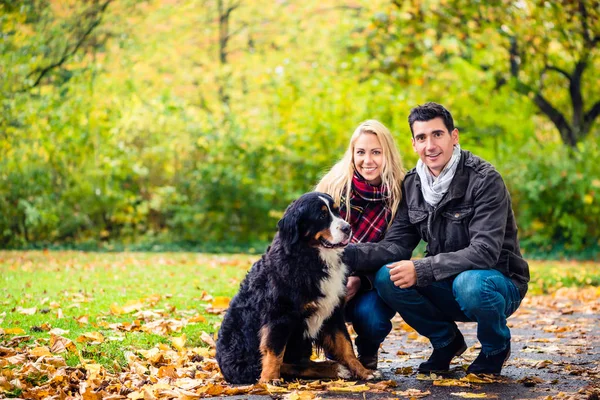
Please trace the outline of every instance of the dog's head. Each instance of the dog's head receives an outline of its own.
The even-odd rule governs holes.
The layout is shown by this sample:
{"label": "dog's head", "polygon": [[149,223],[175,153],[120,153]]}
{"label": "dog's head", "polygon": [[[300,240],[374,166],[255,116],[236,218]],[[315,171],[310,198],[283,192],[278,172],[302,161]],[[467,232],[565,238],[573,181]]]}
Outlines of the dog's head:
{"label": "dog's head", "polygon": [[285,250],[288,254],[296,244],[303,242],[311,246],[330,249],[343,247],[348,244],[352,235],[351,226],[340,217],[338,208],[334,204],[333,199],[328,194],[317,192],[311,192],[303,195],[288,206],[284,215],[278,224],[279,235]]}

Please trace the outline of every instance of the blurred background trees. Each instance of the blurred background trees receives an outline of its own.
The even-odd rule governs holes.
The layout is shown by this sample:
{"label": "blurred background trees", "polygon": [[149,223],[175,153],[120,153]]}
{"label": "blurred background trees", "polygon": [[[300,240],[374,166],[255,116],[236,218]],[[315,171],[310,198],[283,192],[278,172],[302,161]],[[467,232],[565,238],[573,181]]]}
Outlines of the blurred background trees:
{"label": "blurred background trees", "polygon": [[445,104],[455,115],[463,146],[489,160],[502,172],[513,196],[523,244],[528,254],[594,256],[600,235],[600,151],[598,147],[600,101],[599,0],[466,2],[462,0],[390,1],[332,1],[166,0],[0,1],[0,247],[73,246],[84,248],[197,248],[205,250],[262,250],[274,233],[276,222],[289,202],[315,185],[321,175],[342,156],[354,127],[367,118],[378,118],[392,129],[408,169],[415,165],[406,118],[411,107],[432,100]]}

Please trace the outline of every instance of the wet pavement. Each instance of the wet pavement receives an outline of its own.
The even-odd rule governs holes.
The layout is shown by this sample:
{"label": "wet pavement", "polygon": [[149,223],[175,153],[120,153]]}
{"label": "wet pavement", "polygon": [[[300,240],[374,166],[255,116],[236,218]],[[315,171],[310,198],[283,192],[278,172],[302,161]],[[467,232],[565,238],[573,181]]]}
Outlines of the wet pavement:
{"label": "wet pavement", "polygon": [[[430,356],[431,349],[427,340],[420,336],[404,323],[399,316],[394,317],[394,329],[386,340],[380,352],[379,370],[383,380],[393,380],[397,387],[388,388],[384,391],[372,390],[356,393],[317,392],[316,397],[326,399],[410,398],[408,390],[415,389],[427,396],[414,398],[437,399],[458,399],[477,394],[486,398],[511,399],[581,399],[598,400],[600,393],[600,301],[598,297],[598,288],[587,296],[567,291],[550,296],[539,296],[527,297],[517,312],[509,320],[512,336],[512,354],[496,382],[483,384],[470,382],[440,381],[436,383],[453,383],[468,386],[437,386],[433,380],[423,380],[423,376],[416,373],[418,365]],[[449,373],[442,378],[457,380],[466,376],[465,369],[479,353],[479,343],[476,338],[476,323],[458,323],[470,348],[461,356],[454,359]],[[236,396],[228,398],[268,398],[270,396]],[[286,395],[278,394],[272,397],[282,397]]]}

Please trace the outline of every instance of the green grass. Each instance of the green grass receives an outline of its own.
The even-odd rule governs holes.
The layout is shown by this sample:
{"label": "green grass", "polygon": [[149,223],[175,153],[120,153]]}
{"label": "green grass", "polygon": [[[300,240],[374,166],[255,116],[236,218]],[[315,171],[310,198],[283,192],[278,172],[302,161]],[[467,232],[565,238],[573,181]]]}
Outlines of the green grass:
{"label": "green grass", "polygon": [[[203,331],[213,335],[218,328],[222,316],[206,312],[207,295],[231,297],[237,292],[239,284],[257,256],[237,255],[213,255],[189,253],[104,253],[24,251],[0,251],[0,329],[21,328],[30,338],[19,346],[48,346],[51,334],[42,328],[48,326],[69,331],[61,336],[74,340],[79,353],[62,353],[68,365],[77,366],[82,358],[100,363],[111,370],[125,364],[124,352],[128,350],[149,349],[160,343],[169,343],[171,337],[187,335],[186,347],[207,346],[200,337]],[[600,285],[600,268],[593,262],[552,262],[531,261],[530,295],[549,293],[563,286]],[[143,304],[141,310],[159,312],[164,319],[180,320],[200,313],[207,321],[185,325],[181,331],[162,335],[144,332],[123,332],[108,328],[108,324],[135,322],[134,313],[119,314],[111,312],[111,306],[123,307],[132,302]],[[101,332],[107,340],[100,344],[78,343],[76,339],[87,332]],[[19,310],[33,308],[38,309],[34,315],[23,315]],[[17,334],[8,334],[0,337],[0,341],[6,344]],[[80,324],[77,319],[88,316],[89,324]],[[64,318],[57,318],[60,309]]]}
{"label": "green grass", "polygon": [[[45,324],[68,331],[63,336],[74,341],[82,357],[95,360],[111,369],[115,361],[123,366],[125,350],[154,347],[158,343],[169,343],[169,337],[185,334],[187,338],[186,346],[207,346],[200,337],[202,332],[215,333],[222,316],[207,313],[205,306],[211,304],[203,299],[206,295],[232,297],[256,256],[225,256],[184,253],[109,253],[0,251],[0,310],[0,329],[20,328],[32,339],[21,344],[32,345],[36,340],[39,345],[48,345],[50,333],[41,329]],[[201,313],[207,321],[187,325],[179,332],[162,335],[143,332],[122,332],[106,328],[107,324],[135,322],[134,312],[126,314],[111,314],[111,305],[122,307],[132,302],[143,303],[143,311],[152,310],[163,314],[163,318],[179,320]],[[107,340],[98,345],[75,342],[82,334],[97,331],[107,337],[116,337],[120,340]],[[70,366],[80,363],[79,357],[69,353],[66,361]],[[19,310],[37,307],[37,312],[32,315],[21,314]],[[87,315],[89,324],[81,324],[76,320]],[[56,318],[60,309],[64,318]],[[2,339],[9,339],[13,335],[5,335]]]}

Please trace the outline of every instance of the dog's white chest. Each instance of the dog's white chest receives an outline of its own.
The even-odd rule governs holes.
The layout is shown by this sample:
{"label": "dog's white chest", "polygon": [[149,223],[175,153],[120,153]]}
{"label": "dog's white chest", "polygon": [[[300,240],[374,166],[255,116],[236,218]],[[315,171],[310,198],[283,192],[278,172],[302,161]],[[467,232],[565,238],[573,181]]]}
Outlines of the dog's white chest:
{"label": "dog's white chest", "polygon": [[303,335],[308,338],[316,338],[325,320],[331,316],[334,310],[340,303],[340,299],[345,293],[344,279],[347,272],[347,267],[341,260],[341,249],[320,249],[320,257],[328,267],[329,272],[329,276],[321,281],[320,286],[321,291],[325,296],[315,302],[316,312],[307,319],[307,329]]}

